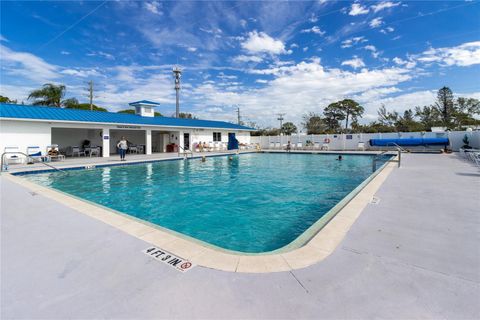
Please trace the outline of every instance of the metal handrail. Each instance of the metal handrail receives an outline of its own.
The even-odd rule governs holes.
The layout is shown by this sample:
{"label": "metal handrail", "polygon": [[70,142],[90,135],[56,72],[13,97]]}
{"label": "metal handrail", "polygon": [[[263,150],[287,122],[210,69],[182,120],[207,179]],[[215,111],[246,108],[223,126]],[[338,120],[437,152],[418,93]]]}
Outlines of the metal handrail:
{"label": "metal handrail", "polygon": [[[194,156],[193,152],[191,150],[187,150],[182,147],[179,145],[178,144],[179,149],[182,149],[184,154],[187,154],[187,156],[189,152],[191,154],[191,158],[195,157]],[[178,151],[178,156],[180,156],[180,151]]]}
{"label": "metal handrail", "polygon": [[18,151],[5,151],[7,152],[3,152],[1,156],[1,163],[0,172],[6,171],[8,170],[4,170],[4,163],[5,155],[8,154],[20,154],[26,157],[27,160],[30,159],[35,163],[40,163],[53,169],[61,172],[65,172],[64,171],[60,169],[41,161],[35,161],[36,159],[22,152]]}
{"label": "metal handrail", "polygon": [[[392,152],[389,150],[387,150],[380,153],[381,154],[377,154],[373,157],[372,164],[372,172],[375,172],[376,170],[376,164],[378,160],[379,162],[379,157],[383,155],[388,152]],[[390,159],[386,161],[388,162],[397,162],[399,168],[401,165],[401,154],[404,149],[397,145],[396,148],[398,155],[398,160],[394,160]],[[406,152],[405,150],[404,152]]]}

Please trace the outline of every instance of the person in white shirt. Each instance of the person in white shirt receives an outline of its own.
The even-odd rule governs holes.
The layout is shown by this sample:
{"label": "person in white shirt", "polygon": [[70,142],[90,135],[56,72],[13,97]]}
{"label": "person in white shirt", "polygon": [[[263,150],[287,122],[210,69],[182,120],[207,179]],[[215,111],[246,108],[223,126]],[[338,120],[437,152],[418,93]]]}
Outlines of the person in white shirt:
{"label": "person in white shirt", "polygon": [[121,139],[117,145],[118,150],[119,148],[120,157],[121,161],[125,161],[125,158],[126,152],[128,148],[128,144],[126,138],[122,136]]}

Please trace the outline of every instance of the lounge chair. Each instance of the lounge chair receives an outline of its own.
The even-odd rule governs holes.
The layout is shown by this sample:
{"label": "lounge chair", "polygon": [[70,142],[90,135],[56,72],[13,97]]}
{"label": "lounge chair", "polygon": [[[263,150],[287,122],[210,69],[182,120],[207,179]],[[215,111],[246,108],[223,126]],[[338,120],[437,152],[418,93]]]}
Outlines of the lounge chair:
{"label": "lounge chair", "polygon": [[24,158],[22,157],[20,153],[16,154],[13,153],[16,152],[20,152],[19,148],[16,146],[7,146],[4,148],[4,152],[10,152],[7,154],[5,154],[5,160],[7,165],[11,163],[15,163],[20,164],[24,162]]}
{"label": "lounge chair", "polygon": [[365,151],[365,143],[363,142],[359,142],[357,148],[358,150]]}
{"label": "lounge chair", "polygon": [[302,142],[299,142],[297,143],[295,148],[298,150],[302,150]]}
{"label": "lounge chair", "polygon": [[34,161],[42,161],[42,154],[41,150],[39,146],[28,146],[26,152],[27,150],[27,153],[28,157]]}
{"label": "lounge chair", "polygon": [[325,150],[328,151],[329,149],[329,143],[323,143],[321,149],[321,150]]}
{"label": "lounge chair", "polygon": [[61,161],[65,159],[65,156],[60,153],[58,144],[53,144],[46,147],[46,154],[48,158],[48,160],[53,161],[58,160],[56,161]]}

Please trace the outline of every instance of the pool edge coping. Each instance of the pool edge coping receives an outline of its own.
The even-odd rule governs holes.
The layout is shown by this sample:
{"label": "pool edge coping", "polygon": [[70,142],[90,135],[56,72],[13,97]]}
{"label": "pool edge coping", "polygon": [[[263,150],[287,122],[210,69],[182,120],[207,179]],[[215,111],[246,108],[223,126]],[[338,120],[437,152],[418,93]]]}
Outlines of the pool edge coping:
{"label": "pool edge coping", "polygon": [[[256,255],[220,250],[214,246],[207,246],[200,242],[158,228],[128,215],[117,212],[47,187],[36,184],[13,174],[1,174],[10,180],[25,187],[29,190],[47,197],[78,211],[112,226],[143,241],[159,247],[203,267],[230,272],[259,273],[287,271],[304,268],[321,261],[327,257],[335,250],[358,217],[371,200],[376,192],[396,165],[392,162],[387,162],[329,211],[325,216],[330,215],[322,224],[320,228],[315,228],[322,218],[306,230],[302,235],[306,234],[309,238],[303,246],[286,251],[281,249],[288,248],[290,244],[274,251]],[[336,210],[332,210],[336,207],[341,207]]]}

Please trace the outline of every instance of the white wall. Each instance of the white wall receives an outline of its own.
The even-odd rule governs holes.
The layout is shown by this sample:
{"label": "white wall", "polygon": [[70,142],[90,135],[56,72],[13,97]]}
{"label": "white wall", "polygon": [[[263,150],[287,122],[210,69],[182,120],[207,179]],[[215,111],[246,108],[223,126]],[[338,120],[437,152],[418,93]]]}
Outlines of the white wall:
{"label": "white wall", "polygon": [[26,153],[27,146],[38,146],[44,155],[45,154],[47,146],[51,144],[51,132],[50,125],[47,123],[6,120],[2,120],[0,123],[0,152],[3,153],[5,146],[17,146],[20,152]]}
{"label": "white wall", "polygon": [[369,146],[367,142],[371,139],[392,138],[418,138],[423,137],[428,138],[449,137],[451,148],[456,151],[463,146],[462,140],[465,134],[469,135],[470,145],[474,148],[480,148],[480,131],[469,132],[461,131],[456,131],[454,132],[440,133],[426,132],[390,133],[353,134],[351,135],[352,139],[347,139],[347,135],[340,134],[334,135],[304,135],[282,136],[269,136],[251,137],[250,139],[252,143],[259,143],[261,147],[266,149],[270,147],[270,143],[280,142],[285,145],[289,140],[293,145],[301,141],[303,146],[304,146],[308,140],[321,145],[323,144],[324,139],[330,139],[329,150],[356,150],[359,142],[364,142],[367,150]]}
{"label": "white wall", "polygon": [[233,130],[216,130],[206,129],[202,130],[200,129],[195,130],[185,131],[186,132],[190,132],[190,139],[191,144],[201,142],[213,143],[213,132],[221,132],[221,142],[228,143],[228,132],[235,132],[237,140],[241,143],[246,143],[246,144],[250,143],[250,132],[237,131]]}

